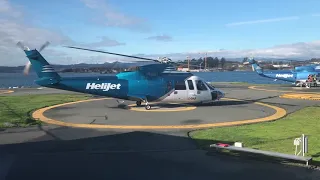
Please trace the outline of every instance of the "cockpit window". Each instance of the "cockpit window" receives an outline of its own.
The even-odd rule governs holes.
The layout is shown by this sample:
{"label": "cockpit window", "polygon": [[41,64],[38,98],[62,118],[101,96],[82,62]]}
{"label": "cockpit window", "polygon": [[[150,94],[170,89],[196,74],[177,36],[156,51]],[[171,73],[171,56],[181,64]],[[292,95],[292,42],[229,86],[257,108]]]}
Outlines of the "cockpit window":
{"label": "cockpit window", "polygon": [[196,84],[197,90],[202,91],[207,90],[207,88],[204,83],[200,80],[196,80]]}
{"label": "cockpit window", "polygon": [[211,90],[215,90],[214,87],[215,86],[210,85],[212,84],[207,83],[206,84],[209,88]]}

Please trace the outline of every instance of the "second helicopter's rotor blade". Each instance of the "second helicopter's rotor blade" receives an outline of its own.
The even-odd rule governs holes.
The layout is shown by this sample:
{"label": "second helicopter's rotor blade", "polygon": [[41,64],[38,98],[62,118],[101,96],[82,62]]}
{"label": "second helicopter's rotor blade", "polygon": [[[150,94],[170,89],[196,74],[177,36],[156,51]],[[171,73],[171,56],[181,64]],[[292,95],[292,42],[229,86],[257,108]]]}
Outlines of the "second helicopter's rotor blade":
{"label": "second helicopter's rotor blade", "polygon": [[122,54],[114,53],[105,51],[97,50],[83,48],[71,46],[66,46],[64,47],[70,48],[83,50],[95,52],[104,53],[108,54],[121,56],[126,57],[140,59],[152,61],[159,62],[159,60],[152,59],[148,58],[139,57],[137,56],[133,56]]}

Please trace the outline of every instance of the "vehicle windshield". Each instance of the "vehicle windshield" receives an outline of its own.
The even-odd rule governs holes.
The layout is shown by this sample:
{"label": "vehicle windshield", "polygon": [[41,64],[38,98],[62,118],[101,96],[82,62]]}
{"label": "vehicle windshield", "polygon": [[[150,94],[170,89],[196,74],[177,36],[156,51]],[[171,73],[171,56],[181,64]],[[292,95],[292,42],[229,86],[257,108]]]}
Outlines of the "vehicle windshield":
{"label": "vehicle windshield", "polygon": [[205,83],[209,88],[211,90],[216,90],[213,88],[215,87],[210,84],[206,82]]}

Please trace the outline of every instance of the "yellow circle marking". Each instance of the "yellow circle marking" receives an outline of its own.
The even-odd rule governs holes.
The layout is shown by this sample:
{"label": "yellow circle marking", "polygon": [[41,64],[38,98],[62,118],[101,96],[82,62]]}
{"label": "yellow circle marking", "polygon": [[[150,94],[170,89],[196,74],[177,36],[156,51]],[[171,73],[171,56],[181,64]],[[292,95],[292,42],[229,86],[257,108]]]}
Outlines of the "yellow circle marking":
{"label": "yellow circle marking", "polygon": [[268,89],[260,88],[256,86],[250,86],[248,87],[249,89],[265,91],[276,92],[288,92],[285,94],[283,94],[279,96],[280,98],[295,99],[313,100],[320,100],[320,93],[313,92],[303,93],[305,92],[290,91],[272,90]]}
{"label": "yellow circle marking", "polygon": [[[51,124],[62,126],[81,128],[102,129],[193,129],[202,128],[217,127],[248,124],[254,123],[272,121],[284,117],[286,114],[286,110],[282,108],[258,102],[253,103],[256,104],[274,109],[276,112],[275,114],[263,118],[244,120],[229,122],[216,123],[208,124],[183,125],[150,125],[146,126],[140,125],[112,125],[90,124],[83,124],[64,122],[46,117],[42,114],[46,111],[57,107],[84,102],[95,101],[99,100],[110,99],[111,98],[103,98],[99,99],[92,99],[66,103],[52,106],[39,109],[32,113],[32,117],[46,123]],[[241,101],[242,100],[227,98],[222,99],[237,101]]]}
{"label": "yellow circle marking", "polygon": [[277,90],[267,89],[261,88],[258,86],[250,86],[248,87],[249,89],[258,90],[270,92],[296,92],[294,91],[287,91]]}
{"label": "yellow circle marking", "polygon": [[[130,110],[144,112],[173,112],[188,111],[196,109],[196,107],[194,106],[188,106],[184,104],[179,104],[182,105],[186,106],[184,107],[180,107],[169,109],[169,108],[153,109],[152,110],[152,106],[150,110],[147,110],[143,107],[132,107],[137,105],[135,104],[130,104],[132,105],[127,105],[131,107]],[[180,103],[167,103],[170,104],[178,104]],[[150,105],[153,104],[157,104],[155,103],[149,103]]]}
{"label": "yellow circle marking", "polygon": [[281,98],[296,99],[312,100],[320,100],[320,94],[313,94],[309,93],[307,94],[303,94],[287,93],[289,94],[284,94],[280,96]]}
{"label": "yellow circle marking", "polygon": [[13,93],[15,91],[9,90],[0,90],[0,94],[6,94]]}
{"label": "yellow circle marking", "polygon": [[[257,90],[271,92],[279,92],[294,93],[300,93],[299,91],[282,90],[268,89],[261,88],[261,86],[260,86],[249,86],[248,89]],[[309,94],[318,94],[320,93],[314,92],[307,92]],[[300,94],[306,93],[304,92],[300,92],[302,93]]]}

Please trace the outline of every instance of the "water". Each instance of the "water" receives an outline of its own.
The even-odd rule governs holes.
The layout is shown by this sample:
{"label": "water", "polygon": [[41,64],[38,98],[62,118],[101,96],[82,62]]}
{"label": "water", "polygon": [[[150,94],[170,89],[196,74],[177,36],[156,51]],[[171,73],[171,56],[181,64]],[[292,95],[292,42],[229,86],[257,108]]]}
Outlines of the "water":
{"label": "water", "polygon": [[[208,82],[244,82],[258,84],[291,84],[283,81],[274,81],[271,79],[265,78],[260,76],[254,72],[250,71],[234,71],[230,72],[196,72],[192,74],[199,76]],[[33,81],[37,79],[37,75],[34,73],[30,73],[27,77],[22,73],[0,73],[0,88],[19,87],[23,86],[24,87],[40,87]],[[104,76],[102,75],[108,76],[107,74],[91,73],[61,73],[60,75],[64,77],[85,76]]]}

